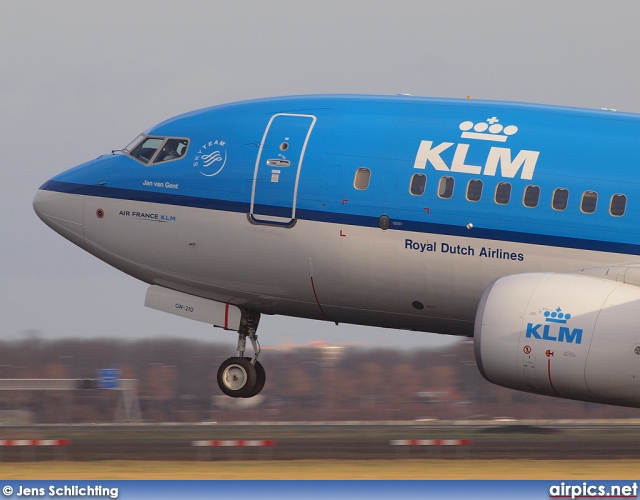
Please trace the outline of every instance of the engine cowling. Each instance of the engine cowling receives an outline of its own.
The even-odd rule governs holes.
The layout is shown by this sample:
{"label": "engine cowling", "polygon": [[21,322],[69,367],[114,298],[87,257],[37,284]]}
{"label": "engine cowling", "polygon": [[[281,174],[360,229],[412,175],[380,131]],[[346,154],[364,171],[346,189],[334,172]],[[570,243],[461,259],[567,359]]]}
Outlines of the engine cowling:
{"label": "engine cowling", "polygon": [[476,361],[483,376],[490,382],[513,389],[557,397],[625,406],[640,407],[640,286],[581,275],[545,273],[533,273],[503,277],[493,282],[484,292],[476,316],[474,335]]}

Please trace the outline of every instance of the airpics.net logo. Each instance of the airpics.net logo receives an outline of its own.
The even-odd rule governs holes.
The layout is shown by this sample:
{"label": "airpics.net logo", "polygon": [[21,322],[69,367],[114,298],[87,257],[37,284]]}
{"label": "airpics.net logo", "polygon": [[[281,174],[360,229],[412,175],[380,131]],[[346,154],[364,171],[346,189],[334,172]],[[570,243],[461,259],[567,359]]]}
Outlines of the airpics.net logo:
{"label": "airpics.net logo", "polygon": [[210,177],[216,176],[222,171],[226,164],[227,158],[227,143],[223,140],[215,139],[207,142],[199,148],[194,157],[193,166],[199,169],[199,171],[203,176]]}
{"label": "airpics.net logo", "polygon": [[638,498],[638,487],[636,482],[619,484],[614,483],[606,484],[596,484],[588,482],[576,483],[562,482],[549,487],[549,498],[562,498],[566,499],[591,498]]}
{"label": "airpics.net logo", "polygon": [[[414,163],[414,169],[426,169],[427,165],[431,165],[435,170],[441,171],[493,176],[499,175],[504,178],[515,178],[519,171],[521,179],[532,180],[540,151],[520,150],[514,157],[511,148],[492,146],[489,150],[483,165],[477,165],[466,162],[472,144],[447,142],[441,142],[437,144],[430,140],[422,140],[417,151]],[[465,121],[460,123],[461,139],[470,139],[476,141],[506,143],[508,139],[518,133],[519,129],[516,125],[510,124],[504,126],[495,115],[481,122]],[[483,156],[486,149],[481,149],[477,146],[478,151],[473,151],[475,158]],[[451,159],[451,146],[455,146]]]}

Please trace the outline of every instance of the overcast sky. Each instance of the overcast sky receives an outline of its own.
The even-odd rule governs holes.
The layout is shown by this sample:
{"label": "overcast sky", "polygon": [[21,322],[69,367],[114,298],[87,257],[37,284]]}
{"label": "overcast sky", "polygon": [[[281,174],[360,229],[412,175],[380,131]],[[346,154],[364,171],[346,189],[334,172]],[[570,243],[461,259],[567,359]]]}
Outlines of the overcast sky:
{"label": "overcast sky", "polygon": [[[45,226],[33,212],[31,202],[37,188],[56,173],[123,146],[143,130],[175,114],[225,102],[277,95],[317,93],[411,94],[425,96],[510,100],[640,112],[640,66],[638,62],[640,1],[496,1],[402,1],[298,1],[45,1],[2,0],[0,7],[0,117],[2,156],[2,197],[0,201],[1,336],[6,339],[18,339],[35,330],[42,338],[95,337],[139,338],[156,336],[237,341],[234,334],[143,307],[146,285],[93,258]],[[263,317],[259,333],[263,346],[323,340],[331,342],[363,342],[377,346],[414,348],[436,344],[440,337],[428,334],[399,332],[278,317]]]}

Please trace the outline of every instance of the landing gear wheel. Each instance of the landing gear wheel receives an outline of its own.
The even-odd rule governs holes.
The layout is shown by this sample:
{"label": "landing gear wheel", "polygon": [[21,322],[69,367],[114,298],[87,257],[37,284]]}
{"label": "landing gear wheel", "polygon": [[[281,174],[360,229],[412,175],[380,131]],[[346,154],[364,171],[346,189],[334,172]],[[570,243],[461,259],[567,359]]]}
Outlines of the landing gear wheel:
{"label": "landing gear wheel", "polygon": [[257,371],[248,358],[240,357],[231,357],[224,361],[220,366],[217,373],[217,381],[222,392],[231,397],[248,397],[255,390],[257,379]]}
{"label": "landing gear wheel", "polygon": [[[265,384],[266,378],[266,373],[264,368],[262,364],[258,361],[255,362],[254,368],[256,372],[257,378],[256,384],[251,392],[247,395],[242,397],[249,398],[255,396],[260,393],[263,388]],[[249,357],[244,359],[250,359]]]}

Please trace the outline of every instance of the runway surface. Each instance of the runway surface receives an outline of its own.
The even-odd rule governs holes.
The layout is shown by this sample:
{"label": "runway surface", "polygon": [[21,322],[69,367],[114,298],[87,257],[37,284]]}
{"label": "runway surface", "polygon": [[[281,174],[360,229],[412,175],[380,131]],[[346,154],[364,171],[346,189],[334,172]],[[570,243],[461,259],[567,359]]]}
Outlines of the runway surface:
{"label": "runway surface", "polygon": [[[89,461],[102,460],[262,460],[342,459],[349,460],[423,458],[460,460],[469,459],[558,459],[575,460],[618,459],[640,459],[640,422],[595,422],[567,421],[563,422],[521,422],[423,423],[411,422],[374,424],[352,423],[314,423],[173,425],[50,426],[0,427],[0,439],[65,439],[70,441],[69,446],[0,446],[0,460],[7,462],[53,460]],[[275,440],[274,446],[192,446],[197,440]],[[393,445],[404,440],[420,440],[430,445]],[[464,444],[452,444],[463,439]]]}

